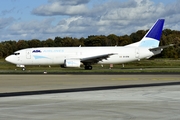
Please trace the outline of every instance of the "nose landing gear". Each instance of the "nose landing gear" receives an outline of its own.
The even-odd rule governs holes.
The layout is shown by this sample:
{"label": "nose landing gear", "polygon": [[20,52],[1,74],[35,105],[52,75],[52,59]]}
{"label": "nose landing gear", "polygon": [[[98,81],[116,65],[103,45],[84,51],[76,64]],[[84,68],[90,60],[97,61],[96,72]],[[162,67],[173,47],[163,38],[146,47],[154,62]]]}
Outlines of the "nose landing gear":
{"label": "nose landing gear", "polygon": [[25,71],[26,70],[25,65],[16,65],[16,67],[18,67],[22,68],[22,71]]}
{"label": "nose landing gear", "polygon": [[27,69],[24,67],[23,66],[22,71],[25,71]]}

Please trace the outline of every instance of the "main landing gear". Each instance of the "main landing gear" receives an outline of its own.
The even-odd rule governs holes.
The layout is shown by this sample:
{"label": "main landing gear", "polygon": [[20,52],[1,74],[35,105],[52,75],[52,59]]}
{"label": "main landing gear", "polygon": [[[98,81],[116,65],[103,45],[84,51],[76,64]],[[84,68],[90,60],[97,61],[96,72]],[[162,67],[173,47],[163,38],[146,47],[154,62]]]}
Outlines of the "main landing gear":
{"label": "main landing gear", "polygon": [[87,70],[92,70],[92,66],[90,65],[85,65],[84,69]]}

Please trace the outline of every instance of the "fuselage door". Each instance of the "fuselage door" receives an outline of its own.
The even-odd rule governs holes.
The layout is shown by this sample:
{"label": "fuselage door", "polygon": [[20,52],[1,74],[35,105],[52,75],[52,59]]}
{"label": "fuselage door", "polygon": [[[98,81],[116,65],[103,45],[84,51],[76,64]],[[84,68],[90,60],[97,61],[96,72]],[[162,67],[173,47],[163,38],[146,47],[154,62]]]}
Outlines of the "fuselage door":
{"label": "fuselage door", "polygon": [[135,57],[138,58],[139,58],[139,48],[136,48],[135,51]]}
{"label": "fuselage door", "polygon": [[26,57],[27,59],[31,59],[31,50],[26,50]]}

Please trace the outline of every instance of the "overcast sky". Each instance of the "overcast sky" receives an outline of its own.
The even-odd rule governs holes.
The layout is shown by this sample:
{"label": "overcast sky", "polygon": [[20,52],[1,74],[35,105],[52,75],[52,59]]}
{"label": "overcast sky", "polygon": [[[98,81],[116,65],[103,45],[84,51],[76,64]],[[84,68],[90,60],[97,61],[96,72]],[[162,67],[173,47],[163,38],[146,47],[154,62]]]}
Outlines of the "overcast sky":
{"label": "overcast sky", "polygon": [[149,29],[158,18],[165,18],[165,24],[164,28],[175,30],[180,30],[180,0],[0,0],[0,41],[13,40],[20,40],[22,39],[27,40],[36,39],[45,40],[49,38],[53,39],[57,36],[62,37],[66,37],[66,36],[79,38],[84,37],[86,38],[90,35],[104,35],[115,34],[119,36],[121,35],[130,34],[139,30],[145,30]]}

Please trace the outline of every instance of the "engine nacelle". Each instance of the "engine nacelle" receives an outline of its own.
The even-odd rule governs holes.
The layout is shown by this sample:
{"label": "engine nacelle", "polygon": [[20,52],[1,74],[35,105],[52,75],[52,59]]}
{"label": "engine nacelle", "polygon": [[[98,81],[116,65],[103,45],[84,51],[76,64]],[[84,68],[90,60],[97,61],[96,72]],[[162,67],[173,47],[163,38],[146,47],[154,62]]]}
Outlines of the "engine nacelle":
{"label": "engine nacelle", "polygon": [[68,59],[64,60],[64,67],[80,67],[81,63],[79,59]]}

